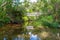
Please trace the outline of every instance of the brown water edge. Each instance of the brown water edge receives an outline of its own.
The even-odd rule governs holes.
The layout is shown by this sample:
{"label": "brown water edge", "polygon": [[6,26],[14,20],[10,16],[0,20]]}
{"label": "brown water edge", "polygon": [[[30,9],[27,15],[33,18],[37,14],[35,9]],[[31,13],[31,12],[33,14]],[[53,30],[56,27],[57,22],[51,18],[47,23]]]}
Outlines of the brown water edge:
{"label": "brown water edge", "polygon": [[[44,26],[40,27],[34,28],[34,30],[31,30],[35,32],[36,32],[39,37],[43,40],[60,40],[60,29],[56,28],[51,28],[43,27]],[[22,26],[19,24],[8,24],[4,26],[5,27],[0,28],[0,38],[4,38],[2,37],[6,36],[10,39],[8,40],[13,40],[11,39],[13,36],[17,36],[18,34],[21,35],[23,35],[19,33],[23,30],[21,30]],[[24,34],[24,37],[28,39],[29,39],[29,35],[27,34],[28,35]]]}
{"label": "brown water edge", "polygon": [[21,29],[23,29],[21,24],[6,24],[8,25],[4,25],[1,29],[0,27],[0,34],[3,35],[7,35],[5,34],[10,35],[14,35],[16,32],[17,34],[23,30]]}
{"label": "brown water edge", "polygon": [[4,25],[4,26],[0,28],[0,40],[3,40],[4,37],[8,37],[9,40],[13,40],[12,39],[13,36],[17,36],[19,33],[21,36],[21,32],[24,31],[23,26],[22,28],[22,24],[8,24]]}

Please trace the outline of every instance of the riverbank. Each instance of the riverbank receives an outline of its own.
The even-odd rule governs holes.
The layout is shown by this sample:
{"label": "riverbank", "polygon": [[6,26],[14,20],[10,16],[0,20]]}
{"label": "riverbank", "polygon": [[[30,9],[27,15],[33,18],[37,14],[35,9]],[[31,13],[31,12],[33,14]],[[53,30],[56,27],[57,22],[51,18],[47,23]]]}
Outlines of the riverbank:
{"label": "riverbank", "polygon": [[[60,40],[60,29],[57,28],[47,28],[47,27],[43,27],[43,26],[41,27],[34,28],[34,32],[36,32],[37,34],[42,40]],[[4,26],[4,27],[0,28],[0,38],[1,36],[5,36],[5,35],[12,36],[19,34],[19,32],[21,32],[22,29],[20,29],[21,28],[21,25],[20,24],[9,24]],[[25,38],[29,39],[29,35],[26,34],[24,34],[24,36]],[[17,31],[15,29],[17,29]],[[24,31],[24,29],[23,30]],[[16,32],[14,33],[14,32]],[[20,30],[19,29],[20,29]],[[33,30],[32,31],[33,31]],[[23,32],[24,33],[24,32]]]}

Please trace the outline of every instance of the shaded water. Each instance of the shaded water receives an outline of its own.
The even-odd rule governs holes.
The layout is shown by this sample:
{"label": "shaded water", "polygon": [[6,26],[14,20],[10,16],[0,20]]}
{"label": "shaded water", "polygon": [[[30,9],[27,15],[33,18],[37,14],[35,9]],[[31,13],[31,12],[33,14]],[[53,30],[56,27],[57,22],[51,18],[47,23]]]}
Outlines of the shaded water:
{"label": "shaded water", "polygon": [[30,40],[30,38],[25,38],[21,36],[15,36],[10,39],[7,37],[3,37],[3,40]]}
{"label": "shaded water", "polygon": [[[3,40],[30,40],[30,39],[34,34],[33,35],[30,31],[28,34],[22,34],[14,35],[9,37],[9,36],[2,37]],[[40,38],[39,40],[41,40]],[[36,33],[36,35],[37,35],[37,34]],[[36,37],[36,36],[35,35],[35,37]],[[38,38],[39,38],[39,37],[38,36]]]}
{"label": "shaded water", "polygon": [[3,40],[25,40],[24,37],[23,37],[19,35],[18,36],[14,36],[10,38],[6,37],[3,37]]}
{"label": "shaded water", "polygon": [[[17,35],[10,35],[10,34],[6,36],[3,35],[3,37],[0,37],[0,40],[29,40],[30,38],[30,36],[28,32],[33,30],[25,30],[25,32],[23,32],[21,35],[20,33]],[[30,26],[32,24],[28,23],[30,24],[24,25],[26,26]],[[19,30],[18,30],[19,32],[21,31]],[[15,31],[17,34],[16,30]],[[24,33],[24,35],[22,34]],[[9,33],[10,33],[10,32],[9,31]],[[20,34],[20,35],[19,36],[19,34]],[[24,31],[24,30],[23,30],[23,31]]]}

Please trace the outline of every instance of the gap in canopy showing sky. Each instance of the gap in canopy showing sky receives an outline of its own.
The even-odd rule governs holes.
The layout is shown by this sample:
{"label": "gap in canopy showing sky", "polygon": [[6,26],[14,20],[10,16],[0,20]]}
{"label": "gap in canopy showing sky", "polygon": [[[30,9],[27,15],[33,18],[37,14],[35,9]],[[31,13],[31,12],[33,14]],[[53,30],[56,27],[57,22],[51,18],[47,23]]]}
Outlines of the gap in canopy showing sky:
{"label": "gap in canopy showing sky", "polygon": [[37,0],[30,0],[30,2],[31,2],[34,3],[32,2],[37,2]]}
{"label": "gap in canopy showing sky", "polygon": [[[19,2],[24,2],[25,0],[13,0],[13,5],[15,5],[15,3],[19,4]],[[34,3],[38,1],[36,0],[27,0],[28,1],[32,3]]]}
{"label": "gap in canopy showing sky", "polygon": [[[29,0],[29,1],[33,3],[33,2],[37,2],[37,0]],[[24,0],[20,0],[20,2],[24,2]],[[27,0],[27,1],[28,1],[28,0]]]}

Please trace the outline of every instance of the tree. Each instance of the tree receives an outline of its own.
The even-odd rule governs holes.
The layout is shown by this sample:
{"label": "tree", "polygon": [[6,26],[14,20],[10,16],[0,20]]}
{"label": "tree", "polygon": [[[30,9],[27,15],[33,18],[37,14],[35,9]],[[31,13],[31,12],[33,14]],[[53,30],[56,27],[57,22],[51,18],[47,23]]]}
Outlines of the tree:
{"label": "tree", "polygon": [[[6,16],[8,19],[5,19],[8,20],[9,19],[9,22],[8,23],[11,23],[12,22],[12,23],[23,23],[24,22],[24,19],[23,18],[25,16],[25,13],[26,13],[26,9],[24,5],[22,5],[22,2],[21,5],[20,4],[15,4],[15,5],[13,5],[13,1],[12,0],[5,0],[5,1],[3,1],[1,0],[1,3],[0,4],[2,5],[0,7],[1,10],[0,10],[0,13],[1,15],[0,16],[2,15],[2,16]],[[2,14],[2,13],[4,13]],[[5,18],[3,20],[4,20]],[[17,1],[18,2],[18,1]],[[20,6],[19,6],[20,5]],[[2,18],[1,18],[2,19]],[[2,20],[1,21],[2,21]]]}
{"label": "tree", "polygon": [[[60,9],[59,6],[60,6],[60,3],[59,3],[60,2],[59,0],[49,0],[47,1],[47,0],[39,0],[37,2],[35,5],[33,5],[34,12],[36,10],[37,11],[37,9],[36,8],[38,8],[38,11],[42,12],[42,14],[40,16],[39,19],[41,21],[41,18],[45,21],[43,23],[45,23],[45,22],[48,24],[48,21],[50,21],[51,22],[50,20],[49,20],[50,18],[49,18],[50,15],[51,19],[53,20],[51,24],[52,24],[52,27],[53,25],[57,25],[58,24],[58,26],[60,21],[59,21],[60,19],[59,19],[59,16],[60,14],[59,14],[59,10]],[[41,16],[43,16],[42,18]],[[38,19],[37,20],[38,21]],[[48,19],[48,21],[47,20]],[[35,8],[35,9],[34,8]],[[46,18],[45,18],[46,17]],[[49,19],[48,19],[49,18]],[[46,20],[45,20],[46,19]],[[50,23],[49,23],[50,24]],[[53,24],[52,23],[53,23]],[[38,24],[37,24],[38,25]]]}

